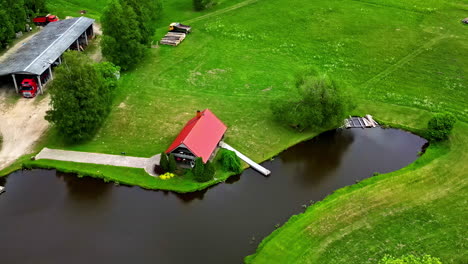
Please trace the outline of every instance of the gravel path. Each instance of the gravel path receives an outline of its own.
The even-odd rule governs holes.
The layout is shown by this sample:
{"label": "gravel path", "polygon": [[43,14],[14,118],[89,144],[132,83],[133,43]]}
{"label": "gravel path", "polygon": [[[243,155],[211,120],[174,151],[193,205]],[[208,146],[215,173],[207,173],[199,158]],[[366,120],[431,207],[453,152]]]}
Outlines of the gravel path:
{"label": "gravel path", "polygon": [[54,149],[44,148],[35,158],[36,160],[40,159],[44,159],[85,163],[98,164],[116,166],[138,168],[146,169],[145,170],[147,173],[153,176],[157,176],[153,172],[154,165],[159,164],[159,155],[154,156],[151,158],[145,158],[128,156],[116,155],[103,154],[86,152],[70,151]]}

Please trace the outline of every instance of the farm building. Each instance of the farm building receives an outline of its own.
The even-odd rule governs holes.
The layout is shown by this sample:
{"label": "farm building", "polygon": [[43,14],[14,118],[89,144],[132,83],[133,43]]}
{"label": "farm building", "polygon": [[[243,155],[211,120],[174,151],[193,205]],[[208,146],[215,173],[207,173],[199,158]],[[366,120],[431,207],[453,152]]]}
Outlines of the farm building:
{"label": "farm building", "polygon": [[17,93],[18,91],[18,84],[25,78],[36,79],[41,93],[42,93],[42,87],[49,79],[53,78],[52,67],[61,63],[61,57],[64,52],[70,49],[77,50],[82,50],[88,43],[88,39],[94,37],[93,26],[94,20],[86,17],[81,17],[77,18],[72,18],[50,23],[21,47],[13,54],[8,57],[5,61],[1,63],[0,72],[0,76],[11,75]]}
{"label": "farm building", "polygon": [[197,111],[197,115],[189,121],[187,123],[177,137],[166,151],[169,154],[173,154],[178,162],[192,164],[195,159],[199,157],[203,159],[204,164],[211,159],[217,148],[219,143],[222,139],[227,128],[209,109],[205,109],[203,112]]}

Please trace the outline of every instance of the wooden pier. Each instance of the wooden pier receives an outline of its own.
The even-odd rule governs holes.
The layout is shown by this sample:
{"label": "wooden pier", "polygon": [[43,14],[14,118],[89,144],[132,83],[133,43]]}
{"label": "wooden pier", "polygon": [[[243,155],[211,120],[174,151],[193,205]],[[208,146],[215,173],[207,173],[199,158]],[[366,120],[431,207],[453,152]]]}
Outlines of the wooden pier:
{"label": "wooden pier", "polygon": [[222,141],[219,144],[220,147],[226,149],[230,150],[236,153],[237,156],[248,164],[253,168],[264,175],[267,176],[271,173],[269,170],[256,163],[238,151],[233,148],[229,145]]}
{"label": "wooden pier", "polygon": [[371,115],[367,115],[364,117],[351,117],[351,116],[347,119],[345,119],[344,123],[344,127],[347,128],[362,128],[362,129],[366,128],[377,127],[378,125],[378,123],[373,119]]}

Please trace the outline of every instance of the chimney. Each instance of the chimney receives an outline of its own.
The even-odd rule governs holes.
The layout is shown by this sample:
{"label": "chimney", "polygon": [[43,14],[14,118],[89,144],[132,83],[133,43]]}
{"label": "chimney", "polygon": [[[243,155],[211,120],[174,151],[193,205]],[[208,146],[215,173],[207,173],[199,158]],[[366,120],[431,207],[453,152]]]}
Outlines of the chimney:
{"label": "chimney", "polygon": [[202,114],[200,110],[197,110],[196,117],[199,118],[203,115]]}

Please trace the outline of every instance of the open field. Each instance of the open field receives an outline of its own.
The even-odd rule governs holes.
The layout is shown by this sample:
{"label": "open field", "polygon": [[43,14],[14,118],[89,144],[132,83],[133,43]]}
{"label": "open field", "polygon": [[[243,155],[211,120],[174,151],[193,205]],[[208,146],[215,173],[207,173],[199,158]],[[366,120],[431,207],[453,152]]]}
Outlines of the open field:
{"label": "open field", "polygon": [[[426,253],[441,258],[444,263],[462,263],[467,260],[466,233],[467,166],[468,116],[468,27],[459,22],[468,12],[468,2],[463,0],[408,0],[370,0],[302,1],[294,0],[250,1],[241,7],[219,12],[242,1],[224,1],[213,10],[221,15],[208,15],[209,11],[199,14],[190,11],[191,0],[164,1],[165,10],[155,40],[165,34],[167,22],[189,20],[195,31],[178,47],[161,47],[150,51],[147,58],[135,69],[123,75],[109,119],[94,140],[84,144],[69,146],[63,144],[53,129],[39,146],[74,150],[149,157],[164,150],[174,138],[187,120],[199,109],[210,108],[228,127],[226,142],[257,161],[268,159],[284,149],[322,131],[309,131],[299,134],[274,122],[268,107],[274,99],[294,92],[294,79],[297,72],[310,68],[325,72],[347,89],[359,104],[356,113],[373,115],[380,120],[415,131],[423,129],[432,112],[446,110],[455,114],[459,121],[449,142],[432,145],[417,162],[400,171],[372,178],[361,183],[338,191],[276,231],[261,244],[256,255],[248,258],[248,263],[374,263],[386,253],[398,256],[409,253]],[[53,167],[151,188],[192,190],[207,187],[177,180],[165,182],[143,176],[143,170],[49,161],[35,161],[27,165]],[[63,5],[50,5],[52,11],[60,15],[74,10],[73,1],[58,1]],[[88,8],[97,18],[102,10],[102,1],[89,2],[89,6],[80,3],[78,10]]]}

